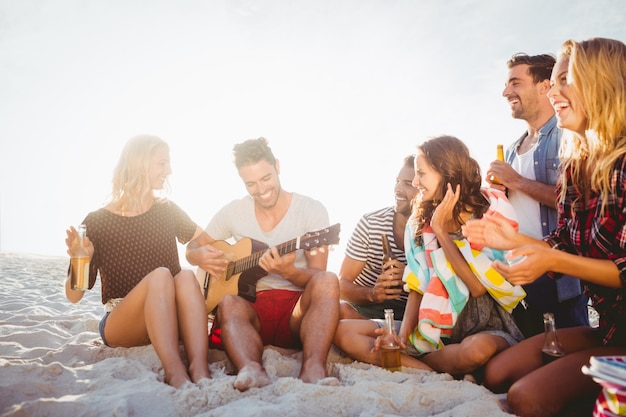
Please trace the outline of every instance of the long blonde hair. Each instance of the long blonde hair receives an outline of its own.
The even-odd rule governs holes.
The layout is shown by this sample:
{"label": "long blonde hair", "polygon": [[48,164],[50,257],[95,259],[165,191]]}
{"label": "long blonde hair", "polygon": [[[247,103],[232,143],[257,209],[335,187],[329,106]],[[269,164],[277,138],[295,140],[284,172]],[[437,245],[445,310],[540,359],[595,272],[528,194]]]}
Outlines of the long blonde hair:
{"label": "long blonde hair", "polygon": [[[569,170],[572,176],[572,180],[584,196],[584,190],[589,189],[599,192],[603,202],[602,212],[609,195],[615,192],[614,187],[611,183],[612,172],[617,159],[626,152],[626,45],[618,40],[602,38],[593,38],[580,42],[566,40],[561,49],[561,56],[569,58],[569,77],[572,81],[570,88],[575,96],[580,102],[587,118],[584,137],[572,132],[571,136],[566,137],[561,156],[563,176]],[[566,189],[564,180],[561,190],[561,202],[565,195]]]}
{"label": "long blonde hair", "polygon": [[149,175],[150,171],[150,161],[156,149],[163,147],[169,150],[168,144],[159,137],[150,135],[138,135],[133,137],[128,141],[123,149],[117,164],[114,169],[112,183],[112,201],[124,208],[129,209],[133,209],[141,206],[141,199],[147,192],[152,192]]}

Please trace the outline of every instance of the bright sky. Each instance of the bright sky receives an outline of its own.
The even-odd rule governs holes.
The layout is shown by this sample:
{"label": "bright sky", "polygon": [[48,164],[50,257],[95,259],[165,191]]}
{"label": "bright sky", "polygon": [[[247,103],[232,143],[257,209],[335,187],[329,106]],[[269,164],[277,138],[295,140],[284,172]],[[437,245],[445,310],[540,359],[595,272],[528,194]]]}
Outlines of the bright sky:
{"label": "bright sky", "polygon": [[[602,36],[626,40],[626,1],[622,0],[516,0],[378,0],[244,1],[50,0],[28,1],[0,0],[0,252],[65,255],[65,228],[79,223],[89,211],[102,207],[109,197],[111,173],[126,140],[137,133],[158,134],[170,144],[173,168],[171,197],[203,228],[222,205],[246,193],[231,160],[232,145],[249,138],[266,137],[281,163],[283,188],[317,198],[328,207],[332,223],[342,223],[341,243],[347,240],[358,218],[364,213],[393,203],[393,185],[403,157],[429,136],[445,133],[464,139],[484,169],[495,156],[495,143],[510,143],[524,132],[524,122],[513,119],[501,93],[507,73],[505,62],[514,53],[556,53],[564,40]],[[343,256],[342,244],[331,254],[330,266],[336,270]]]}

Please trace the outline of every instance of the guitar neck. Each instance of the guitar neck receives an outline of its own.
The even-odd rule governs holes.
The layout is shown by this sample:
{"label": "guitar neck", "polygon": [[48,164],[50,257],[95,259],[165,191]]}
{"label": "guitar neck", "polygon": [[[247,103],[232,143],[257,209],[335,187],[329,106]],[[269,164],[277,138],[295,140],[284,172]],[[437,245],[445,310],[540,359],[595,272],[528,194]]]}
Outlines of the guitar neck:
{"label": "guitar neck", "polygon": [[[258,266],[261,257],[265,251],[259,251],[231,263],[232,265],[233,274],[238,274]],[[298,249],[298,239],[293,239],[286,242],[284,242],[276,246],[280,256],[282,256],[286,254],[294,251]]]}

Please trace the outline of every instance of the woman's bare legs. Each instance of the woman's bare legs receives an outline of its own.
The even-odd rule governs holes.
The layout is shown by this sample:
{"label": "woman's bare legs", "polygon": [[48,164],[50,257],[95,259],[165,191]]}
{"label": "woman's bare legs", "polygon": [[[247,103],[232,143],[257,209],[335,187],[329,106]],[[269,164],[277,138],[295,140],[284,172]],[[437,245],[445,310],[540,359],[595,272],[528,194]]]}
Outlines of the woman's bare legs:
{"label": "woman's bare legs", "polygon": [[486,333],[481,333],[465,337],[460,343],[447,345],[440,349],[425,356],[422,360],[428,365],[438,372],[448,373],[454,376],[459,376],[474,372],[489,361],[493,356],[509,347],[509,344],[501,337]]}
{"label": "woman's bare legs", "polygon": [[590,415],[593,402],[601,387],[593,381],[591,377],[584,375],[580,370],[583,365],[588,365],[590,356],[611,355],[626,355],[626,347],[602,347],[592,328],[586,327],[558,329],[558,336],[566,356],[544,366],[541,355],[544,337],[542,334],[527,339],[496,356],[486,365],[484,386],[497,393],[507,392],[507,403],[514,414],[521,416],[534,416],[577,415],[576,410],[581,411],[585,415]]}
{"label": "woman's bare legs", "polygon": [[[158,268],[151,272],[130,291],[124,299],[111,313],[107,321],[105,329],[105,337],[110,346],[130,347],[145,345],[151,343],[163,365],[166,382],[174,387],[178,387],[191,379],[180,356],[179,347],[179,325],[177,317],[176,292],[175,281],[167,268]],[[195,319],[202,323],[203,314]],[[194,376],[199,378],[197,369],[194,369]],[[204,325],[204,334],[207,334],[207,325]],[[208,345],[208,337],[204,340]]]}
{"label": "woman's bare legs", "polygon": [[191,270],[182,270],[174,279],[175,285],[176,303],[179,329],[183,343],[189,362],[189,374],[193,382],[197,382],[201,379],[210,377],[208,365],[208,316],[205,301],[202,295],[199,284]]}

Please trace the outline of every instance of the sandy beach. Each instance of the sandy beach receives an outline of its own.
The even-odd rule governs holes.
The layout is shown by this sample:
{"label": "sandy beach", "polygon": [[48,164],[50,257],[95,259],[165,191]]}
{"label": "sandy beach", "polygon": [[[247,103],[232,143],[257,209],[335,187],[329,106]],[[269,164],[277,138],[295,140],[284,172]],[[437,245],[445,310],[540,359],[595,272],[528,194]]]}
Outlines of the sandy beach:
{"label": "sandy beach", "polygon": [[266,387],[242,393],[231,387],[234,380],[232,365],[223,352],[215,350],[210,353],[210,369],[213,377],[198,384],[188,384],[177,390],[163,383],[163,374],[159,360],[151,346],[132,348],[110,348],[103,345],[98,332],[98,323],[103,312],[99,283],[75,306],[65,299],[63,288],[68,259],[61,257],[46,257],[2,253],[0,257],[0,416],[258,416],[510,416],[502,398],[471,382],[455,381],[448,375],[407,369],[394,373],[346,358],[336,349],[331,350],[328,360],[328,371],[340,380],[340,387],[333,387],[305,384],[296,378],[299,372],[301,353],[267,347],[262,360],[274,383]]}

